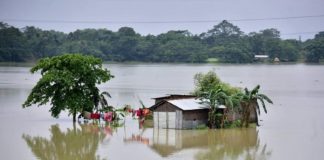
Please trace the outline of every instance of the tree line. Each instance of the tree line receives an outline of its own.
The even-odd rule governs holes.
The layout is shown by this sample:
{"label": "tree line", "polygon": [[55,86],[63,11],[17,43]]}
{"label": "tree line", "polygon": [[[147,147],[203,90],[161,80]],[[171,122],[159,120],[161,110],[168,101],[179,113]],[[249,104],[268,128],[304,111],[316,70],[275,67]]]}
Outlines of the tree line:
{"label": "tree line", "polygon": [[0,62],[19,62],[34,61],[46,57],[50,57],[67,53],[79,53],[87,55],[92,55],[107,61],[123,62],[128,61],[153,62],[164,62],[171,63],[175,62],[196,63],[202,63],[212,59],[226,63],[251,63],[255,61],[254,55],[268,55],[270,61],[277,57],[282,61],[291,62],[295,62],[301,60],[308,62],[320,62],[324,57],[324,31],[315,35],[315,37],[304,42],[298,40],[292,39],[285,40],[280,38],[280,32],[276,29],[272,28],[246,34],[241,31],[239,27],[225,20],[224,20],[206,32],[195,35],[186,30],[173,30],[157,35],[141,35],[135,32],[133,28],[127,27],[122,27],[116,32],[106,29],[88,29],[78,30],[69,33],[65,33],[52,30],[44,30],[31,26],[20,29],[9,25],[0,21]]}

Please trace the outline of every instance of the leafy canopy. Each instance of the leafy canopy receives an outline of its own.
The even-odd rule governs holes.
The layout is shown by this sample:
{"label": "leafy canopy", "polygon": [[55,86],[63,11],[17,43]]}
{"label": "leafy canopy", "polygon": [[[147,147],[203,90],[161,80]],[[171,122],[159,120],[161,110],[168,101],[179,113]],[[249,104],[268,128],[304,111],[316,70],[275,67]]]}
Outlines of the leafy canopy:
{"label": "leafy canopy", "polygon": [[312,62],[319,63],[322,58],[323,60],[324,56],[324,32],[321,32],[315,35],[315,39],[311,40],[308,41],[306,47],[305,46],[306,52],[306,61],[308,62]]}
{"label": "leafy canopy", "polygon": [[[195,82],[195,88],[194,95],[198,96],[200,98],[201,102],[210,106],[208,117],[209,122],[211,126],[211,127],[218,126],[223,127],[223,122],[216,121],[220,114],[216,111],[220,105],[224,105],[231,109],[229,111],[233,112],[239,108],[239,97],[237,97],[238,93],[241,93],[241,90],[239,88],[233,87],[226,83],[222,82],[214,71],[209,71],[208,73],[204,74],[205,73],[200,73],[196,74],[194,78]],[[222,123],[222,124],[218,124],[218,123]]]}
{"label": "leafy canopy", "polygon": [[142,35],[136,32],[133,28],[127,27],[122,27],[117,31],[113,31],[105,29],[88,29],[78,30],[69,33],[65,33],[52,30],[44,30],[31,26],[20,29],[9,25],[5,23],[0,22],[0,62],[8,62],[33,61],[36,59],[55,56],[64,53],[80,53],[97,57],[107,61],[114,61],[118,62],[129,61],[154,62],[175,62],[198,63],[205,62],[209,59],[216,59],[220,62],[225,63],[251,63],[255,62],[255,55],[268,55],[270,63],[274,58],[278,58],[282,61],[296,62],[302,58],[306,58],[306,62],[320,62],[323,58],[323,38],[324,32],[319,32],[314,38],[304,42],[293,39],[289,39],[285,40],[280,38],[280,31],[274,28],[266,29],[249,33],[243,33],[239,27],[225,20],[206,31],[198,35],[190,33],[188,30],[173,30],[157,35]]}
{"label": "leafy canopy", "polygon": [[66,110],[73,115],[74,122],[76,113],[86,110],[90,111],[98,104],[99,98],[99,90],[95,85],[108,81],[113,77],[108,70],[103,68],[101,60],[90,56],[84,56],[80,54],[64,54],[64,55],[41,59],[30,71],[33,73],[40,71],[42,76],[32,90],[26,101],[23,103],[23,108],[31,106],[33,104],[43,105],[49,103],[51,104],[50,111],[53,117],[58,117],[62,110]]}
{"label": "leafy canopy", "polygon": [[195,86],[194,95],[198,96],[198,97],[205,93],[206,93],[212,90],[216,90],[220,89],[228,95],[233,95],[238,93],[241,92],[240,88],[230,86],[228,83],[223,83],[214,71],[210,71],[206,73],[198,73],[194,76],[194,80]]}

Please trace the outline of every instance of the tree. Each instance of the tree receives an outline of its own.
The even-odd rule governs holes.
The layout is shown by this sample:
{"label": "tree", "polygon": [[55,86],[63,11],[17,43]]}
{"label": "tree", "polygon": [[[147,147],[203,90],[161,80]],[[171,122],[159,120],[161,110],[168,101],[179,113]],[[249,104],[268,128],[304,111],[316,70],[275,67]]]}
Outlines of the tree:
{"label": "tree", "polygon": [[300,52],[301,48],[300,47],[300,42],[296,40],[281,40],[280,37],[280,32],[276,29],[270,28],[272,29],[268,29],[262,30],[259,33],[253,32],[249,34],[248,40],[250,44],[251,48],[251,52],[255,55],[260,54],[264,54],[269,55],[270,58],[273,59],[277,57],[282,61],[297,61],[301,53]]}
{"label": "tree", "polygon": [[42,76],[33,89],[27,99],[23,104],[23,108],[28,107],[34,104],[42,105],[50,102],[51,106],[50,111],[53,117],[58,117],[62,110],[66,110],[73,115],[73,122],[76,122],[76,114],[81,112],[84,110],[92,110],[99,101],[99,90],[95,85],[108,81],[113,77],[108,70],[102,67],[102,62],[100,59],[89,56],[85,56],[78,54],[64,54],[66,55],[57,56],[50,58],[41,59],[30,71],[33,73],[40,71]]}
{"label": "tree", "polygon": [[225,20],[222,21],[222,22],[217,25],[216,25],[210,30],[206,33],[206,36],[218,36],[223,37],[236,36],[240,36],[244,33],[240,30],[240,28]]}
{"label": "tree", "polygon": [[317,39],[324,38],[324,31],[322,31],[320,32],[315,35],[315,39]]}
{"label": "tree", "polygon": [[297,48],[291,41],[285,40],[286,41],[281,41],[280,45],[281,53],[279,55],[280,60],[288,61],[289,62],[293,62],[298,60],[299,58],[299,54],[300,56],[299,50]]}
{"label": "tree", "polygon": [[[51,30],[50,31],[42,30],[38,28],[28,26],[28,27],[23,28],[23,32],[25,36],[28,40],[27,43],[29,47],[32,51],[34,55],[37,59],[57,55],[59,52],[59,46],[60,46],[65,43],[66,37],[66,36],[63,32],[59,32]],[[76,53],[78,52],[74,52],[72,53]]]}
{"label": "tree", "polygon": [[245,124],[245,127],[248,127],[249,125],[251,112],[255,112],[254,113],[256,117],[256,122],[257,126],[259,126],[258,119],[258,115],[260,115],[260,107],[259,102],[261,102],[264,112],[267,113],[267,111],[264,100],[265,101],[271,104],[273,103],[271,99],[266,96],[266,95],[259,93],[260,85],[257,85],[254,89],[250,91],[246,88],[245,87],[244,92],[245,93],[241,94],[241,98],[240,102],[242,109],[242,113],[241,126],[242,128]]}
{"label": "tree", "polygon": [[241,92],[241,91],[239,88],[230,86],[229,84],[222,82],[215,72],[214,71],[210,71],[206,73],[197,73],[194,77],[195,89],[193,94],[197,96],[201,96],[201,94],[205,93],[212,89],[222,86],[223,91],[227,94],[230,95],[234,95]]}
{"label": "tree", "polygon": [[27,40],[23,33],[18,29],[16,28],[0,22],[0,62],[3,61],[23,62],[29,60],[33,59],[32,53],[27,45]]}
{"label": "tree", "polygon": [[265,39],[279,39],[280,37],[280,31],[276,30],[278,29],[271,28],[270,29],[266,29],[261,31],[262,37]]}
{"label": "tree", "polygon": [[254,32],[250,33],[249,34],[248,39],[250,44],[251,50],[251,52],[255,55],[265,54],[265,49],[264,45],[265,47],[264,36],[262,34]]}
{"label": "tree", "polygon": [[[120,62],[126,61],[157,62],[168,62],[172,63],[176,62],[197,63],[205,62],[209,58],[216,58],[222,62],[229,63],[251,63],[254,59],[254,55],[259,54],[267,54],[272,60],[276,57],[283,61],[297,61],[304,49],[305,55],[307,61],[316,62],[322,58],[319,44],[324,44],[319,40],[324,38],[324,32],[318,33],[313,40],[302,42],[295,40],[281,40],[279,30],[272,28],[262,30],[258,32],[253,32],[247,35],[242,32],[239,27],[225,20],[200,35],[194,35],[187,30],[172,30],[155,36],[151,35],[144,36],[137,33],[133,28],[127,27],[122,27],[116,32],[105,29],[89,29],[77,30],[68,34],[52,30],[44,30],[30,26],[26,27],[21,30],[4,23],[0,22],[0,61],[31,61],[46,57],[50,57],[67,53],[79,53],[87,55],[91,55],[104,60]],[[307,48],[302,48],[302,44]]]}
{"label": "tree", "polygon": [[119,29],[117,33],[116,32],[117,37],[112,43],[112,56],[113,56],[115,61],[122,61],[120,62],[127,61],[135,61],[136,59],[136,51],[139,40],[140,35],[136,33],[133,29],[134,28],[127,27],[123,27]]}
{"label": "tree", "polygon": [[[211,126],[212,127],[216,126],[215,125],[220,127],[223,128],[224,119],[223,115],[224,117],[223,113],[218,113],[217,110],[220,107],[218,106],[224,105],[228,107],[233,108],[233,103],[231,97],[224,91],[222,86],[220,84],[219,86],[209,89],[208,92],[206,92],[202,93],[201,98],[200,96],[201,103],[208,104],[206,105],[210,106],[208,116],[208,120]],[[220,118],[219,124],[217,124],[217,122]]]}
{"label": "tree", "polygon": [[319,63],[320,59],[324,58],[324,32],[319,32],[319,33],[315,35],[315,39],[309,41],[306,46],[305,48],[307,52],[306,55],[306,62],[312,62]]}
{"label": "tree", "polygon": [[[105,91],[101,93],[100,92],[99,99],[95,101],[98,102],[99,100],[101,107],[102,108],[106,108],[110,107],[107,100],[105,96],[109,97],[110,99],[111,97],[111,96],[108,92]],[[96,107],[98,107],[98,104],[95,104]]]}
{"label": "tree", "polygon": [[216,46],[220,45],[225,46],[240,43],[243,33],[238,26],[236,26],[229,22],[225,20],[220,23],[216,25],[211,29],[206,32],[207,33],[202,33],[200,36],[205,43],[211,47],[216,45]]}
{"label": "tree", "polygon": [[209,71],[209,72],[205,74],[201,73],[196,74],[194,78],[195,80],[195,89],[194,94],[198,97],[200,97],[202,103],[206,104],[211,107],[210,108],[208,116],[211,127],[215,126],[215,125],[219,127],[223,127],[223,116],[225,115],[220,115],[222,116],[221,120],[218,125],[217,123],[217,119],[219,118],[219,114],[221,114],[217,112],[217,110],[220,105],[226,105],[230,112],[234,112],[234,108],[237,108],[239,105],[238,99],[236,95],[241,92],[239,88],[233,87],[228,84],[221,81],[218,77],[216,73],[212,71]]}
{"label": "tree", "polygon": [[243,49],[245,48],[236,46],[231,47],[217,46],[219,47],[214,47],[210,49],[210,53],[209,54],[213,57],[218,58],[221,62],[230,63],[243,63],[252,62],[254,56]]}

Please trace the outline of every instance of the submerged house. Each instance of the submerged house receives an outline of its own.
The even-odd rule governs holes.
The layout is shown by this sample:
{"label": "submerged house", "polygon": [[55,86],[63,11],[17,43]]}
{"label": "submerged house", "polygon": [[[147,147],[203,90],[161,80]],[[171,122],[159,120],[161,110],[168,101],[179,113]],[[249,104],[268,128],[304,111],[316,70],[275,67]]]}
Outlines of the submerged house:
{"label": "submerged house", "polygon": [[154,98],[156,102],[150,109],[153,113],[154,128],[159,128],[182,129],[190,129],[195,128],[199,125],[203,124],[207,124],[208,116],[209,106],[205,104],[201,104],[199,99],[194,96],[190,95],[170,95],[170,96]]}
{"label": "submerged house", "polygon": [[[170,95],[168,96],[155,98],[155,104],[149,108],[153,113],[154,128],[175,129],[193,129],[200,125],[207,125],[208,121],[208,114],[210,106],[200,103],[201,102],[196,96],[190,95]],[[217,112],[224,114],[223,120],[226,116],[227,121],[233,121],[241,118],[239,111],[233,112],[229,112],[225,105],[219,105]],[[251,112],[250,117],[250,122],[256,122],[256,116],[254,112]]]}

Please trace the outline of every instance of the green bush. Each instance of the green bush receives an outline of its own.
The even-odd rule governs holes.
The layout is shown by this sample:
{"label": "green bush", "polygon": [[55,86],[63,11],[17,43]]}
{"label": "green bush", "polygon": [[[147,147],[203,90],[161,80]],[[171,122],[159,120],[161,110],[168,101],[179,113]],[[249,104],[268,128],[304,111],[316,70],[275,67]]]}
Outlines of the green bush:
{"label": "green bush", "polygon": [[195,129],[200,130],[208,129],[207,125],[203,124],[198,125]]}
{"label": "green bush", "polygon": [[232,122],[231,122],[227,120],[225,120],[224,123],[224,128],[239,128],[241,124],[241,121],[240,120],[236,120]]}

